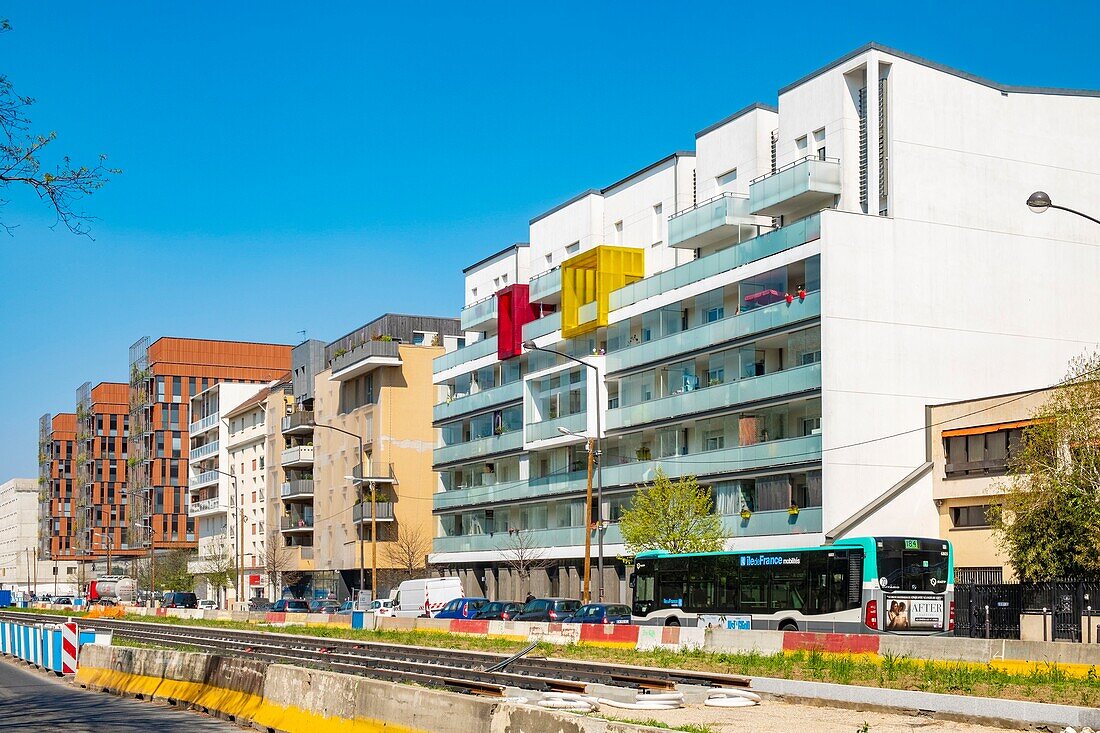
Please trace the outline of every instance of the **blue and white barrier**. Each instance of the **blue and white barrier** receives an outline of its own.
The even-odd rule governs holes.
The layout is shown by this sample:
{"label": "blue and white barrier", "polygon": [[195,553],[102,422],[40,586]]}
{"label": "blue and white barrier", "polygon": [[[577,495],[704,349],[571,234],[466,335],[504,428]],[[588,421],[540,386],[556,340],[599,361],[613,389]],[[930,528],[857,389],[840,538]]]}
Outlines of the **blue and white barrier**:
{"label": "blue and white barrier", "polygon": [[26,623],[0,620],[0,653],[17,658],[41,668],[50,670],[59,675],[76,674],[79,648],[88,643],[110,645],[112,636],[110,632],[99,632],[89,628],[79,628],[74,620],[60,624]]}

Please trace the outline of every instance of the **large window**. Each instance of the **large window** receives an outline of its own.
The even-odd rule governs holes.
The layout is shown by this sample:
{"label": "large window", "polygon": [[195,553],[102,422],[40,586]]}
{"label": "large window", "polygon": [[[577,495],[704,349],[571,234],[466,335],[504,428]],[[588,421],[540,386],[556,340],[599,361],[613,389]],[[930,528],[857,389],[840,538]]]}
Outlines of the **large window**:
{"label": "large window", "polygon": [[990,505],[968,505],[966,506],[951,507],[951,517],[953,527],[960,528],[990,527],[989,511]]}
{"label": "large window", "polygon": [[1004,475],[1007,471],[1009,460],[1020,444],[1023,431],[1021,426],[972,434],[950,434],[955,431],[946,431],[943,438],[945,454],[945,477],[950,478],[960,478],[970,476],[993,476]]}

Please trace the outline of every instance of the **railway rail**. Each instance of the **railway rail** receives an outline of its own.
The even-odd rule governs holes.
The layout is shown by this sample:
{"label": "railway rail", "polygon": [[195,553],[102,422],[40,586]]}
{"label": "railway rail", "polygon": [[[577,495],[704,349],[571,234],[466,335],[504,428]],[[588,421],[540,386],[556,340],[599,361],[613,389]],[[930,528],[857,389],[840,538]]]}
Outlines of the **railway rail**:
{"label": "railway rail", "polygon": [[[748,688],[749,678],[684,670],[629,666],[536,657],[520,657],[482,652],[400,645],[264,631],[256,631],[95,618],[86,622],[130,641],[192,650],[277,663],[300,665],[397,682],[417,683],[488,696],[503,697],[507,688],[553,693],[585,694],[590,684],[629,688],[642,693],[671,692],[680,684],[715,688]],[[58,615],[0,612],[0,620],[42,623],[58,623]]]}

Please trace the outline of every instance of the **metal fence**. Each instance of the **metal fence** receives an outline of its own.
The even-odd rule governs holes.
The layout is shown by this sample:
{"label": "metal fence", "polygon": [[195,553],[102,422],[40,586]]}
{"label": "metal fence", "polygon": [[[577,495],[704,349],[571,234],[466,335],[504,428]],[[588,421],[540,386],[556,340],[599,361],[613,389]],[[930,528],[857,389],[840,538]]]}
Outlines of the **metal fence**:
{"label": "metal fence", "polygon": [[1081,642],[1082,618],[1100,618],[1100,581],[1054,581],[1042,583],[1000,583],[955,585],[956,616],[955,635],[963,637],[1013,639],[1020,639],[1020,617],[1024,614],[1040,614],[1050,617],[1051,640]]}

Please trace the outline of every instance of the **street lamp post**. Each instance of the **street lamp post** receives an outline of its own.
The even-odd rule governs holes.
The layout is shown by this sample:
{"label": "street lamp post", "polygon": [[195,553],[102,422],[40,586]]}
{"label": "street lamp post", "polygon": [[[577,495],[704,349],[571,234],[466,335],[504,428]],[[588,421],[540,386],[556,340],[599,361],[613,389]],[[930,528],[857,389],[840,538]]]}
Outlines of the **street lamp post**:
{"label": "street lamp post", "polygon": [[[596,501],[595,522],[598,546],[597,565],[598,576],[597,581],[598,601],[604,602],[604,562],[602,508],[602,440],[599,371],[597,366],[556,350],[538,347],[533,340],[526,340],[521,345],[528,350],[554,354],[593,370],[596,392],[595,408],[596,416],[595,424],[596,430],[594,441],[595,452],[590,442],[589,463],[590,467],[594,456],[601,458],[596,463]],[[588,531],[591,535],[592,516],[591,495],[589,494],[586,508]],[[588,587],[590,570],[586,566],[585,573],[585,586]],[[591,486],[591,472],[589,478],[589,489]],[[590,537],[586,543],[590,543]]]}
{"label": "street lamp post", "polygon": [[1049,209],[1057,209],[1078,215],[1095,223],[1100,225],[1100,220],[1084,213],[1064,206],[1055,205],[1048,194],[1042,191],[1037,191],[1030,195],[1027,201],[1027,205],[1034,213],[1043,213]]}
{"label": "street lamp post", "polygon": [[237,475],[214,468],[209,470],[232,479],[235,512],[234,513],[234,522],[238,536],[238,541],[234,549],[237,567],[235,582],[235,590],[238,603],[242,600],[243,593],[243,561],[244,557],[243,548],[243,519],[240,508],[241,500],[238,489]]}
{"label": "street lamp post", "polygon": [[[372,587],[372,597],[377,589],[376,534],[376,515],[374,503],[374,487],[371,483],[371,507],[372,561],[371,575]],[[359,592],[365,591],[365,552],[360,529],[365,501],[365,495],[360,491],[360,519],[356,526],[357,537],[360,551],[359,572]],[[354,438],[359,442],[359,463],[361,467],[361,473],[366,474],[364,441],[360,435],[335,426],[313,422],[312,427],[317,428],[323,428],[332,430]]]}

